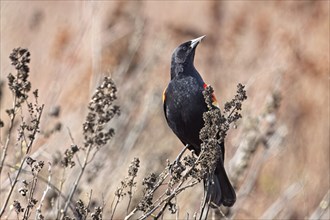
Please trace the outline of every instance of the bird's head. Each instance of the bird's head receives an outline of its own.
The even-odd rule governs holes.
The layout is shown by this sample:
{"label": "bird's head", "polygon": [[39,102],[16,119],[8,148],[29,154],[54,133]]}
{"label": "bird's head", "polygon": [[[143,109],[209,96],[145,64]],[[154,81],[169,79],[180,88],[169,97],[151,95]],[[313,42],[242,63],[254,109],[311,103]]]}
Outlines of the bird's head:
{"label": "bird's head", "polygon": [[171,78],[172,78],[182,72],[187,68],[193,68],[194,58],[195,54],[195,50],[197,46],[205,36],[205,35],[183,43],[175,49],[172,55],[171,68]]}

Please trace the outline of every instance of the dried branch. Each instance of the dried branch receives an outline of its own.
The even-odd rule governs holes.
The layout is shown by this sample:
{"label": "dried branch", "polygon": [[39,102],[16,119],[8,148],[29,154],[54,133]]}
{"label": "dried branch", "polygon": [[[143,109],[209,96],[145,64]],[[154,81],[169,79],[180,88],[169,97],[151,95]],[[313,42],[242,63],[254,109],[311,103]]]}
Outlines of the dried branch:
{"label": "dried branch", "polygon": [[[18,177],[19,177],[23,169],[23,167],[28,157],[29,156],[25,156],[22,160],[20,164],[17,172],[11,186],[8,194],[5,199],[5,201],[2,208],[0,212],[0,217],[2,216],[8,204],[10,198],[16,185],[18,181]],[[35,136],[39,129],[39,126],[41,117],[44,107],[44,105],[42,105],[39,109],[39,113],[38,117],[36,121],[36,126],[32,134],[33,135]],[[26,154],[28,154],[32,147],[31,147],[35,139],[33,137],[30,141],[27,146],[27,150]]]}
{"label": "dried branch", "polygon": [[92,145],[87,148],[86,153],[84,160],[84,161],[77,177],[75,181],[67,199],[63,210],[61,219],[63,219],[71,202],[73,196],[75,192],[76,191],[81,178],[85,170],[88,163],[87,163],[90,152],[92,148]]}
{"label": "dried branch", "polygon": [[31,209],[35,206],[38,201],[38,200],[34,198],[34,193],[37,185],[39,172],[41,171],[44,165],[44,162],[42,161],[37,162],[31,158],[29,156],[26,161],[27,163],[31,168],[31,172],[33,176],[32,183],[30,187],[28,199],[28,204],[26,208],[25,209],[23,217],[24,220],[28,220],[31,214]]}
{"label": "dried branch", "polygon": [[43,205],[43,203],[49,190],[52,189],[51,183],[52,171],[52,167],[50,162],[47,164],[49,165],[48,168],[48,179],[47,183],[46,188],[44,191],[39,203],[39,205],[36,210],[36,214],[35,219],[36,220],[44,219],[44,215],[43,217],[41,210]]}
{"label": "dried branch", "polygon": [[[164,171],[157,177],[154,175],[145,178],[143,184],[145,188],[143,197],[138,204],[136,208],[131,211],[125,218],[125,220],[129,219],[138,211],[143,211],[144,213],[138,219],[145,219],[152,215],[157,219],[163,215],[167,207],[175,213],[177,209],[172,200],[174,198],[186,189],[194,186],[206,177],[211,181],[218,159],[222,153],[218,143],[221,143],[224,139],[230,127],[230,124],[235,122],[241,117],[238,112],[241,108],[241,104],[247,97],[243,86],[239,83],[237,95],[226,107],[226,112],[228,116],[222,115],[219,109],[213,106],[213,89],[209,85],[205,90],[204,94],[206,103],[209,109],[209,111],[204,114],[205,127],[200,131],[200,137],[203,142],[200,153],[197,158],[193,156],[186,156],[181,161],[181,153],[173,163],[167,165]],[[206,219],[209,211],[209,198],[205,193],[199,212],[199,219]],[[154,193],[158,188],[169,176],[168,188],[156,199],[152,202]]]}
{"label": "dried branch", "polygon": [[[117,98],[117,94],[116,96],[117,89],[114,83],[110,77],[105,77],[103,82],[97,89],[92,97],[90,102],[88,106],[89,111],[85,121],[83,125],[84,145],[83,150],[85,151],[84,160],[82,164],[78,175],[69,194],[64,207],[61,218],[62,220],[66,215],[67,210],[76,191],[82,176],[84,173],[87,166],[90,162],[90,154],[94,149],[94,152],[108,143],[114,134],[114,128],[107,128],[108,124],[115,116],[121,114],[118,106],[112,104]],[[94,158],[95,154],[92,154],[92,158]],[[71,159],[72,159],[73,155],[70,155]]]}
{"label": "dried branch", "polygon": [[[12,51],[9,57],[11,61],[11,64],[15,67],[16,71],[16,75],[15,76],[10,73],[8,76],[8,85],[12,93],[13,97],[13,108],[6,110],[6,111],[9,116],[10,120],[8,131],[8,133],[5,144],[3,147],[1,160],[0,161],[0,175],[1,175],[10,142],[15,119],[17,114],[18,109],[20,109],[22,103],[26,101],[28,97],[27,93],[31,90],[31,84],[28,79],[29,75],[29,69],[28,64],[30,61],[30,53],[27,49],[17,48]],[[2,213],[0,213],[1,218]]]}

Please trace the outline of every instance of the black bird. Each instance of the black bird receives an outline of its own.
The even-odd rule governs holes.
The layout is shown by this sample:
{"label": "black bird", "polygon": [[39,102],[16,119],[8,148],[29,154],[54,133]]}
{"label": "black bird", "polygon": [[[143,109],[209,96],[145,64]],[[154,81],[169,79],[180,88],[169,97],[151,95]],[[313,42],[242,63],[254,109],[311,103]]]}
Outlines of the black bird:
{"label": "black bird", "polygon": [[[194,66],[195,51],[197,46],[205,36],[204,36],[185,42],[176,48],[172,56],[171,63],[171,79],[163,94],[163,100],[165,116],[169,126],[184,145],[188,147],[189,150],[193,150],[198,156],[201,150],[201,141],[199,137],[200,130],[204,126],[203,115],[208,109],[202,93],[206,85],[198,72]],[[223,164],[224,158],[224,143],[221,143],[222,157],[218,163],[214,174],[215,177],[213,182],[207,191],[205,183],[204,181],[205,189],[212,208],[212,204],[218,206],[222,205],[227,206],[232,206],[236,200],[236,194],[228,178]],[[217,101],[213,95],[214,101]]]}

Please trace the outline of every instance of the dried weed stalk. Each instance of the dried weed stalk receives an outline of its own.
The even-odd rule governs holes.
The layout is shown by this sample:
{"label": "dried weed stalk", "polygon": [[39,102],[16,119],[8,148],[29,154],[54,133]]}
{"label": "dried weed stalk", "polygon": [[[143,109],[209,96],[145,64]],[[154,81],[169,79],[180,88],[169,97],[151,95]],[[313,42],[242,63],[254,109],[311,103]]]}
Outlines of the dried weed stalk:
{"label": "dried weed stalk", "polygon": [[[11,181],[11,185],[6,196],[3,197],[3,204],[0,213],[0,217],[3,215],[8,205],[24,166],[26,162],[30,166],[35,162],[29,155],[36,136],[40,131],[40,121],[44,106],[38,104],[38,89],[32,92],[34,99],[33,103],[29,101],[29,94],[31,90],[31,83],[29,80],[29,69],[28,65],[30,61],[30,53],[27,49],[17,48],[10,54],[10,59],[12,64],[16,70],[16,75],[9,73],[8,78],[8,85],[13,97],[13,103],[12,107],[6,110],[10,120],[8,127],[7,137],[5,142],[2,146],[0,165],[0,175],[1,175],[6,158],[8,149],[11,144],[12,136],[14,132],[15,123],[18,121],[16,117],[20,116],[20,123],[18,126],[18,135],[17,142],[22,150],[19,164],[16,173]],[[32,167],[33,180],[30,188],[28,204],[26,208],[22,207],[20,201],[15,200],[13,204],[17,213],[24,212],[23,220],[29,217],[31,210],[37,202],[33,197],[34,190],[38,179],[37,174],[39,169],[43,165],[38,162],[38,167],[34,167]],[[29,115],[29,118],[24,118],[24,112],[26,109]],[[26,195],[27,191],[23,189],[18,191],[23,195]]]}
{"label": "dried weed stalk", "polygon": [[[203,114],[205,125],[200,133],[200,137],[203,142],[201,148],[201,152],[197,158],[193,153],[188,155],[182,159],[180,154],[177,160],[172,163],[168,163],[164,171],[157,175],[152,173],[144,179],[142,184],[144,187],[142,199],[138,203],[136,207],[125,217],[126,220],[132,218],[138,211],[143,212],[139,217],[135,216],[136,219],[145,219],[151,216],[157,219],[164,215],[167,209],[173,214],[177,213],[178,209],[175,198],[186,189],[194,186],[199,183],[205,178],[212,178],[216,165],[222,152],[218,144],[224,141],[231,124],[236,122],[241,116],[239,112],[241,109],[242,103],[247,97],[243,85],[239,84],[237,94],[234,99],[226,103],[223,115],[212,103],[213,90],[211,86],[207,87],[204,93],[205,100],[209,110]],[[204,198],[202,204],[195,218],[206,219],[208,214],[208,205]],[[155,193],[161,185],[165,185],[165,180],[167,180],[167,188],[162,192],[158,198],[154,198]]]}
{"label": "dried weed stalk", "polygon": [[[8,181],[10,185],[7,190],[7,195],[2,195],[0,215],[1,219],[6,212],[10,215],[9,204],[11,204],[12,210],[16,212],[17,218],[26,219],[32,218],[32,210],[36,209],[34,219],[45,219],[41,209],[45,200],[54,208],[53,213],[62,212],[57,215],[57,219],[70,219],[66,214],[68,207],[73,208],[75,218],[80,219],[89,218],[97,220],[102,219],[103,207],[95,207],[95,210],[91,213],[88,208],[89,204],[85,207],[81,200],[76,203],[76,208],[71,204],[71,200],[77,189],[78,185],[87,165],[92,161],[95,155],[100,148],[108,143],[114,134],[114,129],[109,127],[109,123],[114,117],[120,113],[119,107],[113,103],[117,98],[117,89],[111,78],[105,77],[103,82],[97,89],[88,106],[89,111],[83,127],[84,144],[81,148],[73,143],[65,152],[61,160],[61,164],[64,168],[76,166],[75,155],[80,166],[80,171],[73,185],[67,198],[62,192],[64,181],[61,181],[59,190],[55,185],[51,183],[51,165],[49,165],[48,176],[48,180],[42,177],[40,174],[45,162],[33,159],[30,153],[37,134],[40,133],[40,122],[44,107],[38,103],[38,90],[31,92],[31,83],[29,80],[29,71],[30,53],[27,49],[17,48],[10,55],[11,64],[17,69],[15,74],[10,73],[8,76],[8,86],[11,92],[13,99],[12,107],[6,110],[9,117],[9,122],[7,126],[0,119],[0,129],[6,129],[6,138],[4,143],[0,140],[1,147],[0,170],[2,176],[5,163],[16,169],[15,172],[8,173],[9,178]],[[17,132],[17,137],[15,145],[19,146],[21,150],[17,157],[20,162],[15,165],[8,161],[7,155],[9,150],[13,145],[13,137]],[[65,204],[62,205],[58,197],[57,207],[54,206],[54,201],[46,197],[51,188],[55,194],[54,198],[60,196],[65,199]],[[40,199],[36,195],[36,189],[40,180],[46,183],[46,187]],[[21,197],[25,197],[26,203],[16,199],[10,202],[16,190]],[[79,152],[84,152],[84,161],[80,163],[78,155]],[[22,178],[23,169],[31,178]],[[132,189],[135,183],[133,178],[128,184]],[[2,96],[3,82],[0,82],[0,96]],[[59,130],[61,126],[57,125],[55,130]],[[17,189],[17,183],[21,183],[21,186]],[[31,103],[30,97],[34,98]],[[58,115],[58,111],[53,114]],[[5,189],[0,189],[4,192]]]}
{"label": "dried weed stalk", "polygon": [[[79,148],[75,145],[72,145],[70,149],[66,150],[64,159],[62,161],[63,166],[74,166],[73,156],[80,150],[84,150],[84,159],[80,166],[80,170],[78,175],[72,187],[68,196],[64,207],[62,213],[61,219],[65,219],[67,210],[76,191],[81,178],[87,166],[93,159],[98,150],[109,142],[115,133],[113,128],[109,127],[109,122],[116,116],[120,114],[119,106],[115,105],[114,102],[117,98],[117,88],[113,81],[110,77],[105,77],[102,83],[96,90],[89,103],[88,108],[89,111],[87,115],[86,120],[83,124],[83,129],[84,143],[83,147]],[[81,214],[76,210],[74,214],[79,217]]]}
{"label": "dried weed stalk", "polygon": [[133,196],[134,190],[136,187],[137,182],[135,180],[136,177],[140,166],[140,162],[139,158],[134,158],[129,167],[128,172],[128,176],[124,179],[126,180],[121,181],[121,186],[117,189],[115,193],[115,197],[111,205],[111,218],[109,219],[113,219],[115,213],[118,205],[122,198],[127,195],[129,196],[129,200],[127,205],[126,212],[128,213],[131,203]]}

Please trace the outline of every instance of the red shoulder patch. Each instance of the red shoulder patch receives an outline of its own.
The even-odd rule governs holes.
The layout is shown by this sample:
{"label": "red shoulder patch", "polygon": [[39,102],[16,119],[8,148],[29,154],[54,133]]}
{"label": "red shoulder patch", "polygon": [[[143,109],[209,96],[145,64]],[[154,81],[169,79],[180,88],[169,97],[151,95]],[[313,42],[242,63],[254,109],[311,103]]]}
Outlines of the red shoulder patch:
{"label": "red shoulder patch", "polygon": [[[213,92],[212,94],[212,104],[215,106],[219,107],[218,104],[217,100]],[[203,86],[204,88],[204,89],[208,86],[205,82]]]}

